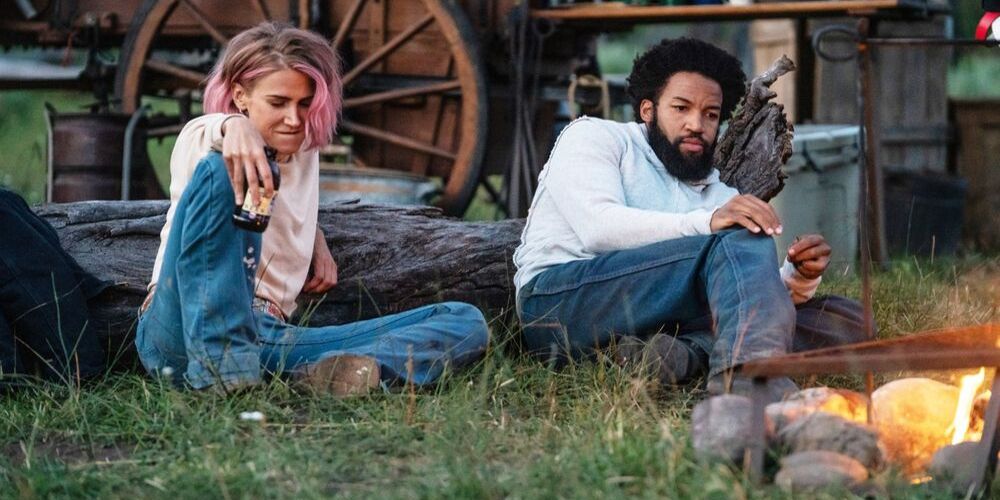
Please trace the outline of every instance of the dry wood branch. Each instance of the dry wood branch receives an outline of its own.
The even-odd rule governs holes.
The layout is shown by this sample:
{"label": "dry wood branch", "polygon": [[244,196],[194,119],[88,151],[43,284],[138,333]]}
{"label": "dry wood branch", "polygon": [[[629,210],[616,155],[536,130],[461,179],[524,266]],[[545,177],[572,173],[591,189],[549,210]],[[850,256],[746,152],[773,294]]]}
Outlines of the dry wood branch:
{"label": "dry wood branch", "polygon": [[778,194],[784,186],[785,175],[781,169],[792,153],[792,125],[787,119],[782,106],[771,101],[776,95],[769,87],[781,76],[796,69],[791,60],[782,55],[767,71],[752,80],[741,107],[730,121],[729,129],[716,148],[715,161],[720,171],[722,181],[745,194],[751,194],[766,201]]}

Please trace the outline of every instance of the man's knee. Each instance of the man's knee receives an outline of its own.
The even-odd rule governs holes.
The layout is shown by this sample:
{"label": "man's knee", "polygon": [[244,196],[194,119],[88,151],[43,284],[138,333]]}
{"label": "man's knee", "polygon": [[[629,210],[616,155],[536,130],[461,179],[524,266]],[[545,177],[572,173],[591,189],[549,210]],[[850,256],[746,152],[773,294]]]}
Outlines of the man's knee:
{"label": "man's knee", "polygon": [[752,252],[769,258],[773,260],[776,259],[775,241],[771,236],[751,233],[750,231],[743,228],[736,229],[728,229],[715,234],[719,243],[727,246],[739,248],[741,252]]}

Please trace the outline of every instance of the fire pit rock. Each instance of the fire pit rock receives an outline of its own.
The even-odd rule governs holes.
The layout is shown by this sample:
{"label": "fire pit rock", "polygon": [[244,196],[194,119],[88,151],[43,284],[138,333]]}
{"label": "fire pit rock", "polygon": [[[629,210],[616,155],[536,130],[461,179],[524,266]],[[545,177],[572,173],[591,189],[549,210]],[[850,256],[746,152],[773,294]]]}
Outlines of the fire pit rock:
{"label": "fire pit rock", "polygon": [[820,450],[812,450],[789,454],[780,460],[781,468],[775,477],[775,484],[785,490],[797,493],[840,486],[848,488],[856,487],[868,478],[868,471],[863,465],[853,458],[835,452]]}
{"label": "fire pit rock", "polygon": [[785,400],[768,405],[766,409],[767,417],[774,423],[775,431],[779,433],[786,427],[801,418],[819,412],[823,412],[839,416],[849,421],[864,423],[867,419],[867,412],[868,400],[863,394],[852,391],[825,387],[803,389]]}
{"label": "fire pit rock", "polygon": [[720,458],[741,464],[751,433],[751,400],[744,396],[727,394],[711,397],[697,404],[692,412],[692,444],[697,454],[703,458]]}
{"label": "fire pit rock", "polygon": [[976,452],[979,446],[979,442],[964,442],[946,446],[935,452],[928,470],[935,482],[942,481],[953,491],[961,496],[966,495],[973,484],[973,474],[975,470],[975,465]]}
{"label": "fire pit rock", "polygon": [[847,420],[839,416],[823,412],[816,412],[797,419],[792,423],[777,432],[777,442],[792,454],[816,450],[835,452],[854,459],[866,468],[873,469],[879,468],[883,461],[876,432],[862,424]]}
{"label": "fire pit rock", "polygon": [[957,387],[926,378],[905,378],[892,381],[875,390],[872,395],[872,405],[873,423],[877,430],[887,461],[899,466],[908,474],[917,474],[925,471],[935,451],[949,444],[951,439],[949,434],[958,400],[959,391]]}

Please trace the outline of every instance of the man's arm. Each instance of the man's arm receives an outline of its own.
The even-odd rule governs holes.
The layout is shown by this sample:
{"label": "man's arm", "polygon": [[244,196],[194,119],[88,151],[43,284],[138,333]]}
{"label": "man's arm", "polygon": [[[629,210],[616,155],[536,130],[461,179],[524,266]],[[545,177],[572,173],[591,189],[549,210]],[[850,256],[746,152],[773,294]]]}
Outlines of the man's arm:
{"label": "man's arm", "polygon": [[710,225],[713,210],[700,209],[685,213],[667,213],[628,207],[626,203],[619,165],[625,145],[599,124],[588,120],[578,120],[566,128],[560,136],[543,174],[545,187],[550,193],[558,210],[589,252],[598,253],[639,247],[660,241],[687,236],[711,233]]}
{"label": "man's arm", "polygon": [[789,290],[794,303],[798,304],[809,300],[815,293],[821,281],[822,274],[829,265],[832,249],[822,236],[818,234],[810,234],[797,237],[795,241],[788,249],[785,263],[781,270],[782,277]]}

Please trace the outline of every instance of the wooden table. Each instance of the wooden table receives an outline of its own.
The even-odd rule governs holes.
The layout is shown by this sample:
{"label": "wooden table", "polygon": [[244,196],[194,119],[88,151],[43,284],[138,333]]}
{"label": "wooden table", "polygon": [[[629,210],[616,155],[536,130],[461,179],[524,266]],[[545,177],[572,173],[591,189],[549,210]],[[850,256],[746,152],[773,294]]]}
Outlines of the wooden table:
{"label": "wooden table", "polygon": [[777,18],[800,18],[853,16],[857,17],[882,15],[926,13],[939,13],[948,11],[947,5],[934,4],[926,0],[818,0],[810,1],[770,2],[745,5],[720,4],[712,5],[654,6],[634,6],[616,2],[589,4],[578,4],[555,8],[532,9],[532,17],[573,24],[646,23],[741,20]]}

